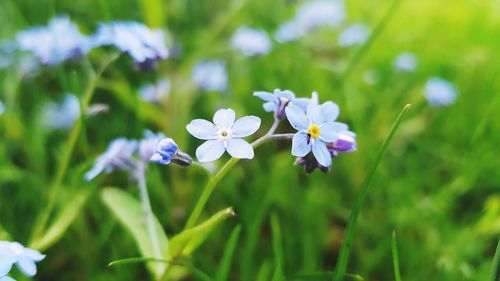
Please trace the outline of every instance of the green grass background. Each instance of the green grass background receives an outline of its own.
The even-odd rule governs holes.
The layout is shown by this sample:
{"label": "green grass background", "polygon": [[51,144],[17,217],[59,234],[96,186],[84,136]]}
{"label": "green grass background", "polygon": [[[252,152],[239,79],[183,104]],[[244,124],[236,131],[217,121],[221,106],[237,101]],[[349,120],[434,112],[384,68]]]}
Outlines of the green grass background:
{"label": "green grass background", "polygon": [[[147,280],[149,275],[142,263],[108,268],[109,261],[139,255],[133,239],[104,206],[98,195],[103,186],[119,186],[137,197],[137,189],[125,173],[118,171],[89,183],[83,180],[83,174],[114,137],[140,138],[144,129],[162,131],[176,140],[180,147],[192,155],[200,142],[189,136],[184,127],[193,118],[209,119],[216,110],[223,107],[235,108],[238,116],[253,114],[263,119],[260,135],[272,124],[272,116],[261,109],[261,101],[250,95],[256,90],[290,89],[300,96],[310,96],[312,91],[319,91],[320,101],[333,100],[341,107],[340,121],[348,123],[357,134],[358,150],[335,159],[331,173],[306,175],[301,168],[293,166],[289,142],[269,142],[258,148],[253,161],[241,161],[219,184],[204,210],[205,217],[231,205],[238,216],[224,222],[187,261],[210,276],[215,276],[225,248],[234,228],[241,227],[228,280],[271,280],[276,267],[281,266],[286,277],[291,280],[300,273],[333,271],[347,221],[365,176],[373,163],[377,151],[401,108],[409,102],[413,105],[379,167],[358,223],[348,270],[368,280],[394,280],[391,249],[391,232],[397,230],[402,280],[488,280],[500,231],[500,121],[500,3],[493,0],[420,1],[402,0],[377,36],[367,46],[342,49],[337,46],[338,30],[320,29],[293,43],[281,44],[275,42],[271,54],[261,57],[247,58],[229,48],[229,37],[238,26],[246,25],[274,32],[279,24],[291,18],[299,1],[244,1],[144,0],[140,1],[96,0],[51,1],[3,0],[0,4],[0,38],[13,38],[17,31],[35,25],[45,25],[53,15],[66,14],[87,34],[91,34],[99,21],[134,20],[169,30],[170,40],[183,46],[180,56],[161,62],[156,71],[142,72],[135,70],[130,58],[123,54],[105,70],[91,102],[110,104],[110,113],[84,119],[83,126],[57,196],[56,213],[65,213],[67,202],[79,194],[90,192],[90,198],[60,241],[45,251],[47,258],[38,265],[37,280]],[[60,99],[66,91],[82,97],[89,78],[85,71],[87,63],[97,66],[107,59],[111,49],[92,50],[87,60],[43,69],[39,76],[22,80],[10,69],[0,71],[0,98],[6,105],[6,113],[0,117],[0,236],[27,244],[39,214],[47,204],[48,189],[57,171],[69,135],[67,131],[49,132],[41,126],[40,119],[43,103]],[[170,237],[181,231],[207,179],[202,169],[151,165],[147,179],[154,212]],[[196,90],[189,77],[193,65],[199,59],[221,58],[227,62],[230,89],[224,93],[205,93]],[[365,22],[374,30],[392,5],[392,1],[346,0],[347,16],[345,23]],[[456,103],[448,107],[430,107],[423,96],[423,87],[430,76],[441,76],[456,84],[460,92]],[[170,97],[158,107],[140,101],[137,90],[140,85],[167,75],[173,82]],[[392,61],[400,51],[412,51],[418,55],[419,64],[415,73],[398,73],[393,70]],[[372,86],[363,80],[367,70],[377,74],[378,82]],[[292,132],[286,123],[281,125],[278,132]],[[214,164],[219,167],[227,160],[227,156]],[[183,280],[198,280],[192,274]]]}

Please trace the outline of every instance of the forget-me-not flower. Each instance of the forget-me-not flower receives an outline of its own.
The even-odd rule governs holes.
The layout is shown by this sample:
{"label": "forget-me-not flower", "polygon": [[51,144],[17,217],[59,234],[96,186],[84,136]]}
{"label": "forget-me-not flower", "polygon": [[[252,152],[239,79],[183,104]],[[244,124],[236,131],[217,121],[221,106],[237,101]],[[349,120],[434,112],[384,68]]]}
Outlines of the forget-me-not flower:
{"label": "forget-me-not flower", "polygon": [[427,82],[425,86],[424,93],[425,96],[431,106],[446,106],[451,104],[455,102],[457,95],[458,90],[454,84],[448,81],[438,77],[431,77]]}
{"label": "forget-me-not flower", "polygon": [[364,24],[358,23],[357,24],[353,24],[344,29],[340,34],[338,40],[338,44],[342,47],[347,47],[364,44],[367,40],[370,32],[368,27]]}
{"label": "forget-me-not flower", "polygon": [[293,19],[282,24],[278,29],[275,34],[276,39],[280,42],[286,42],[295,40],[316,28],[325,26],[336,27],[345,19],[345,8],[343,0],[317,0],[304,3],[303,5],[299,7]]}
{"label": "forget-me-not flower", "polygon": [[393,65],[396,70],[402,72],[411,72],[415,70],[418,62],[416,54],[409,52],[401,52],[394,60]]}
{"label": "forget-me-not flower", "polygon": [[312,151],[313,155],[320,165],[326,167],[330,167],[332,162],[330,153],[327,147],[327,143],[336,141],[340,132],[347,131],[347,125],[338,122],[334,122],[338,115],[338,107],[332,107],[333,103],[326,103],[320,106],[314,102],[310,102],[305,113],[299,106],[290,105],[285,109],[287,118],[292,127],[299,131],[294,136],[292,140],[292,147],[291,154],[298,157],[303,157]]}
{"label": "forget-me-not flower", "polygon": [[163,31],[159,29],[151,29],[141,23],[128,21],[116,21],[109,23],[103,23],[98,26],[98,29],[93,39],[95,46],[108,45],[112,45],[124,52],[128,53],[137,64],[142,65],[147,65],[158,60],[162,60],[167,58],[169,54],[168,50],[165,44],[165,40]]}
{"label": "forget-me-not flower", "polygon": [[159,80],[156,84],[147,84],[140,87],[139,92],[141,99],[148,102],[159,102],[169,95],[171,84],[169,79],[165,78]]}
{"label": "forget-me-not flower", "polygon": [[178,146],[173,139],[169,138],[164,138],[157,142],[154,148],[154,153],[150,159],[150,161],[158,163],[163,165],[167,165],[170,164],[174,157],[178,152],[179,150]]}
{"label": "forget-me-not flower", "polygon": [[234,34],[231,39],[231,43],[234,48],[238,49],[246,56],[250,56],[263,55],[268,54],[271,50],[272,46],[269,37],[266,32],[262,30],[254,29],[244,26],[238,28]]}
{"label": "forget-me-not flower", "polygon": [[224,62],[220,60],[209,60],[205,61],[202,61],[196,64],[192,72],[192,77],[194,81],[198,88],[203,89],[209,91],[224,91],[227,87],[228,79]]}
{"label": "forget-me-not flower", "polygon": [[42,120],[45,125],[46,126],[51,129],[70,129],[73,125],[76,120],[80,117],[80,104],[78,99],[75,95],[71,94],[67,94],[61,104],[52,102],[45,105],[42,112],[43,113]]}
{"label": "forget-me-not flower", "polygon": [[88,37],[80,33],[78,27],[69,20],[68,16],[60,16],[52,19],[47,26],[40,27],[35,27],[19,32],[16,37],[16,42],[20,50],[34,53],[41,63],[51,65],[58,64],[69,59],[80,57],[84,55],[92,48]]}
{"label": "forget-me-not flower", "polygon": [[253,116],[248,116],[242,117],[235,121],[235,113],[231,108],[218,110],[214,115],[213,122],[201,119],[192,120],[186,127],[187,131],[196,138],[206,140],[203,144],[198,147],[196,151],[196,156],[200,162],[209,162],[220,158],[226,150],[234,158],[252,159],[254,155],[253,147],[242,138],[250,135],[257,131],[260,126],[261,121],[259,117]]}
{"label": "forget-me-not flower", "polygon": [[117,168],[124,169],[133,169],[134,165],[132,159],[132,155],[136,150],[138,145],[137,141],[131,140],[124,138],[117,138],[111,142],[106,151],[96,159],[94,166],[84,176],[87,181],[90,181],[102,172],[110,173],[112,171]]}
{"label": "forget-me-not flower", "polygon": [[4,276],[8,274],[12,268],[13,265],[15,264],[20,271],[26,276],[31,277],[35,275],[37,271],[35,263],[40,261],[44,259],[46,256],[37,251],[26,247],[17,242],[0,241],[0,276]]}
{"label": "forget-me-not flower", "polygon": [[285,118],[285,108],[289,105],[293,104],[301,108],[305,111],[307,106],[309,102],[309,98],[296,98],[294,93],[290,90],[286,90],[274,89],[273,93],[261,91],[257,91],[253,93],[253,95],[260,98],[266,102],[263,105],[263,107],[266,112],[274,112],[277,119],[281,120]]}

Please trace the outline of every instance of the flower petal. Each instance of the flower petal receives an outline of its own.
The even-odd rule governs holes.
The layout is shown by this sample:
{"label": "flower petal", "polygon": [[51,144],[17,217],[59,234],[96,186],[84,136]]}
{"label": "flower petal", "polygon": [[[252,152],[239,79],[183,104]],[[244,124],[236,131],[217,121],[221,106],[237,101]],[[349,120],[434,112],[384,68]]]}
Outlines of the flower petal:
{"label": "flower petal", "polygon": [[216,126],[212,123],[206,120],[200,119],[195,119],[190,122],[186,127],[187,130],[190,134],[199,139],[207,140],[212,139],[216,139],[217,137],[217,132],[218,130]]}
{"label": "flower petal", "polygon": [[283,98],[288,100],[292,100],[295,99],[295,95],[292,91],[288,90],[283,90],[283,91],[279,89],[275,89],[274,91],[275,97],[279,98],[279,99]]}
{"label": "flower petal", "polygon": [[277,106],[276,103],[272,102],[267,102],[263,104],[263,107],[266,112],[275,112],[277,110]]}
{"label": "flower petal", "polygon": [[324,122],[332,122],[336,120],[339,114],[339,107],[334,103],[330,101],[328,101],[320,105],[320,106],[323,118],[324,118]]}
{"label": "flower petal", "polygon": [[202,162],[208,162],[213,161],[219,159],[222,155],[224,153],[225,149],[223,142],[219,140],[208,140],[198,147],[196,151],[196,155],[199,161]]}
{"label": "flower petal", "polygon": [[228,141],[227,146],[227,150],[230,155],[235,158],[246,159],[253,159],[254,155],[254,151],[252,146],[249,143],[242,139],[238,138],[233,138]]}
{"label": "flower petal", "polygon": [[292,148],[291,153],[293,156],[302,157],[309,153],[311,150],[310,140],[308,138],[307,134],[299,132],[300,133],[295,134],[292,140]]}
{"label": "flower petal", "polygon": [[234,122],[235,118],[235,111],[229,108],[227,109],[221,109],[217,111],[214,115],[213,119],[214,123],[219,129],[222,128],[231,128]]}
{"label": "flower petal", "polygon": [[11,255],[9,251],[5,251],[4,249],[0,249],[2,251],[0,254],[0,276],[3,276],[9,273],[11,269],[14,262],[15,262],[15,258]]}
{"label": "flower petal", "polygon": [[25,256],[20,256],[16,264],[20,271],[25,275],[29,277],[31,277],[35,275],[37,271],[35,263],[32,260]]}
{"label": "flower petal", "polygon": [[310,99],[306,98],[296,98],[290,103],[297,106],[303,110],[304,111],[306,111],[308,105],[310,101]]}
{"label": "flower petal", "polygon": [[312,152],[319,164],[325,167],[330,167],[332,162],[331,158],[331,154],[329,152],[325,143],[319,140],[317,140],[313,143],[312,148]]}
{"label": "flower petal", "polygon": [[4,277],[0,277],[0,281],[16,281],[16,280],[8,276],[2,276]]}
{"label": "flower petal", "polygon": [[247,116],[240,118],[233,124],[232,131],[232,136],[238,138],[245,137],[250,135],[256,132],[259,128],[261,123],[261,119],[259,117],[255,116]]}
{"label": "flower petal", "polygon": [[39,251],[32,249],[28,248],[24,248],[23,253],[28,257],[34,261],[37,262],[42,260],[47,256],[43,254],[42,255]]}
{"label": "flower petal", "polygon": [[347,131],[348,128],[345,124],[337,122],[329,122],[322,124],[320,127],[320,137],[323,141],[328,142],[332,142],[336,140],[337,140],[339,133],[343,131]]}
{"label": "flower petal", "polygon": [[307,130],[307,129],[309,125],[309,121],[306,115],[299,107],[292,105],[285,107],[285,109],[286,115],[288,120],[292,127],[299,131],[302,130]]}
{"label": "flower petal", "polygon": [[314,124],[319,125],[324,122],[324,119],[322,115],[322,112],[319,106],[311,102],[308,106],[307,109],[307,117],[309,118],[310,122]]}
{"label": "flower petal", "polygon": [[267,92],[261,91],[257,91],[252,94],[257,97],[258,97],[263,100],[269,102],[274,100],[275,98],[274,94]]}

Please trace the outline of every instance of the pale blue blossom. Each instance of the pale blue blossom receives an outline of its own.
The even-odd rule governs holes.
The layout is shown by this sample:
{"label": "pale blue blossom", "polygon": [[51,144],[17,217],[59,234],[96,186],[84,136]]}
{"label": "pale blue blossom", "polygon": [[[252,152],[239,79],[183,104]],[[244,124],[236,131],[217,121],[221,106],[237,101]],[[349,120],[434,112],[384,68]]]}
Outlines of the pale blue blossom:
{"label": "pale blue blossom", "polygon": [[44,125],[51,129],[71,129],[74,123],[80,116],[80,104],[78,99],[75,95],[67,93],[62,103],[58,103],[52,102],[45,105],[42,112],[42,121]]}
{"label": "pale blue blossom", "polygon": [[[11,270],[13,265],[16,265],[19,270],[26,276],[31,277],[35,275],[37,271],[36,265],[35,263],[40,261],[44,259],[46,256],[37,251],[26,247],[17,242],[0,241],[0,276],[4,276],[8,274]],[[8,278],[4,278],[4,280],[11,280]]]}
{"label": "pale blue blossom", "polygon": [[133,140],[129,140],[125,138],[117,138],[111,142],[106,151],[96,159],[93,167],[84,176],[87,181],[90,181],[102,172],[109,173],[115,169],[127,169],[129,170],[134,168],[134,164],[132,160],[132,155],[136,150],[138,145],[137,141]]}
{"label": "pale blue blossom", "polygon": [[166,78],[162,78],[155,84],[147,84],[140,87],[139,92],[141,99],[148,102],[159,102],[169,95],[171,86],[170,80]]}
{"label": "pale blue blossom", "polygon": [[360,23],[356,23],[349,26],[342,31],[339,36],[338,40],[338,44],[342,47],[348,47],[356,45],[360,45],[364,44],[367,40],[369,36],[370,32],[368,26]]}
{"label": "pale blue blossom", "polygon": [[272,46],[269,37],[266,32],[262,30],[254,29],[244,26],[238,28],[231,38],[231,43],[234,48],[238,49],[246,56],[250,56],[263,55],[268,54],[271,50]]}
{"label": "pale blue blossom", "polygon": [[173,139],[169,138],[164,138],[159,141],[156,144],[154,148],[154,153],[150,159],[151,162],[155,162],[163,165],[167,165],[170,164],[174,157],[178,152],[179,150],[178,146]]}
{"label": "pale blue blossom", "polygon": [[78,27],[70,21],[69,17],[65,16],[60,16],[52,19],[47,26],[38,26],[19,32],[16,37],[16,42],[19,50],[31,52],[39,59],[41,63],[51,65],[58,64],[70,59],[80,57],[88,53],[91,48],[91,45],[88,37],[80,33]]}
{"label": "pale blue blossom", "polygon": [[445,106],[450,105],[454,103],[457,97],[458,91],[455,85],[448,81],[438,77],[431,77],[427,82],[425,86],[424,93],[425,96],[431,106]]}
{"label": "pale blue blossom", "polygon": [[139,145],[139,157],[142,161],[146,163],[149,162],[155,153],[155,148],[158,142],[167,137],[162,133],[161,132],[156,134],[148,130],[147,129],[144,133],[144,138],[140,140]]}
{"label": "pale blue blossom", "polygon": [[290,90],[286,90],[274,89],[273,93],[261,91],[257,91],[252,94],[258,97],[265,101],[263,107],[266,112],[274,112],[276,118],[281,120],[285,118],[285,110],[286,106],[294,104],[305,110],[309,102],[309,98],[296,98],[294,93]]}
{"label": "pale blue blossom", "polygon": [[242,139],[256,132],[260,126],[261,122],[260,118],[255,116],[245,116],[235,121],[235,113],[231,108],[218,110],[214,115],[213,122],[201,119],[192,120],[186,127],[187,131],[196,138],[206,140],[203,144],[198,147],[196,151],[196,156],[200,162],[209,162],[220,158],[226,150],[234,158],[252,159],[254,155],[253,147],[249,143]]}
{"label": "pale blue blossom", "polygon": [[285,109],[287,118],[292,127],[299,131],[294,136],[292,140],[292,147],[291,154],[298,157],[304,157],[311,152],[320,165],[326,167],[330,167],[332,162],[330,153],[328,149],[327,144],[337,140],[340,132],[347,131],[347,125],[335,121],[339,114],[338,107],[330,101],[319,106],[316,102],[310,102],[305,113],[299,106],[290,105]]}
{"label": "pale blue blossom", "polygon": [[393,65],[396,70],[402,72],[411,72],[415,70],[417,66],[418,62],[418,60],[416,54],[409,52],[401,52],[394,60]]}
{"label": "pale blue blossom", "polygon": [[224,62],[219,60],[209,60],[205,61],[202,61],[196,64],[192,72],[192,77],[194,81],[198,88],[203,89],[209,91],[224,91],[227,87],[228,79]]}
{"label": "pale blue blossom", "polygon": [[2,101],[0,101],[0,116],[4,114],[3,113],[5,112],[5,107]]}
{"label": "pale blue blossom", "polygon": [[344,19],[346,14],[343,0],[316,0],[305,3],[299,7],[293,19],[282,24],[275,33],[276,40],[280,42],[286,42],[295,40],[302,36],[319,27],[336,27],[340,25]]}
{"label": "pale blue blossom", "polygon": [[93,38],[94,46],[110,45],[114,46],[123,52],[128,53],[137,64],[142,65],[161,60],[166,59],[169,54],[168,50],[165,44],[165,40],[163,31],[159,29],[151,29],[143,24],[142,23],[127,21],[117,21],[109,23],[101,23],[98,27],[97,31]]}

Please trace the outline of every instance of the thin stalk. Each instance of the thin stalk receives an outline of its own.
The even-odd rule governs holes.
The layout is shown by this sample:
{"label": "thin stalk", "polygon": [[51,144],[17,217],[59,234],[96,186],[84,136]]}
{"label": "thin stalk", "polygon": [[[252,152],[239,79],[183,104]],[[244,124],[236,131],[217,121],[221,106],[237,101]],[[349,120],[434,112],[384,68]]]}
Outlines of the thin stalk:
{"label": "thin stalk", "polygon": [[50,185],[49,190],[48,201],[45,209],[41,214],[33,230],[32,237],[32,241],[42,233],[53,210],[56,202],[57,196],[61,187],[63,178],[66,173],[72,155],[82,127],[83,117],[93,96],[98,80],[105,69],[117,58],[119,54],[112,55],[109,60],[107,60],[96,74],[92,69],[90,76],[90,80],[80,103],[81,116],[79,122],[75,122],[75,124],[72,128],[61,159],[59,162],[57,171],[51,185]]}
{"label": "thin stalk", "polygon": [[492,269],[490,281],[496,281],[500,280],[500,236],[499,239],[494,257],[492,267]]}
{"label": "thin stalk", "polygon": [[154,258],[159,259],[163,259],[162,255],[160,251],[160,246],[159,239],[157,234],[156,229],[153,213],[148,193],[146,182],[146,166],[144,162],[139,162],[137,168],[136,177],[138,184],[143,210],[144,219],[145,219],[150,237],[151,243],[153,250]]}
{"label": "thin stalk", "polygon": [[349,219],[346,231],[337,262],[335,275],[333,280],[340,281],[344,278],[346,270],[355,229],[356,224],[359,213],[363,206],[369,190],[370,184],[381,161],[385,153],[404,117],[411,105],[407,104],[400,112],[376,157],[374,164],[364,181],[362,187],[361,192],[358,197]]}
{"label": "thin stalk", "polygon": [[[222,179],[236,164],[240,159],[236,158],[232,158],[226,162],[217,173],[212,176],[207,183],[190,216],[188,220],[184,229],[188,229],[193,227],[196,223],[203,209],[211,195],[213,191],[217,185]],[[266,140],[270,139],[274,132],[277,128],[279,124],[280,120],[275,119],[274,123],[266,134],[252,143],[252,146],[255,148],[262,144]]]}
{"label": "thin stalk", "polygon": [[392,234],[392,247],[393,263],[395,278],[396,281],[402,281],[400,273],[399,262],[399,257],[397,245],[396,231],[394,230]]}

